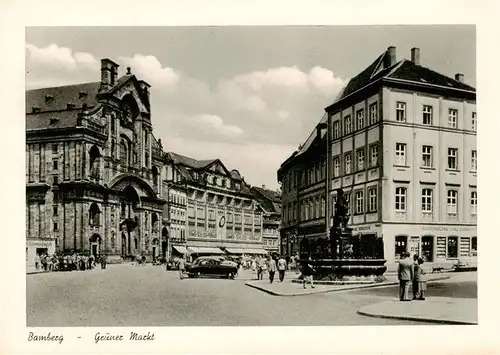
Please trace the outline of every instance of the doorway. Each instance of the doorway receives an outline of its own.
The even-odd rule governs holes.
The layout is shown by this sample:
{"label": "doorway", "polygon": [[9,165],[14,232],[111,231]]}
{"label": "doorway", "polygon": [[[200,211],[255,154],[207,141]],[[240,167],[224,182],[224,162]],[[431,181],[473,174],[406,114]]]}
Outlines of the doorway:
{"label": "doorway", "polygon": [[94,243],[93,245],[92,243],[92,247],[91,252],[94,257],[97,258],[98,252],[98,245]]}
{"label": "doorway", "polygon": [[422,239],[422,257],[425,262],[433,262],[434,241],[434,237],[432,236],[423,236]]}
{"label": "doorway", "polygon": [[152,251],[153,256],[152,254],[152,256],[154,264],[156,261],[156,246],[153,246]]}
{"label": "doorway", "polygon": [[395,239],[395,258],[396,260],[400,259],[402,253],[407,251],[407,243],[408,237],[406,236],[396,236]]}
{"label": "doorway", "polygon": [[126,237],[124,233],[122,233],[121,247],[121,251],[122,257],[125,257],[126,255]]}

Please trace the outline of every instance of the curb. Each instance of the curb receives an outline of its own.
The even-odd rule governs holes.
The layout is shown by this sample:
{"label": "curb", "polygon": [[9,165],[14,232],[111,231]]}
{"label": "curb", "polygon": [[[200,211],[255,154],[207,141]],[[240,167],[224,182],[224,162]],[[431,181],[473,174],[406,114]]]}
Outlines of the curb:
{"label": "curb", "polygon": [[370,313],[359,310],[358,309],[357,314],[364,316],[375,318],[390,319],[402,320],[411,321],[417,321],[421,322],[437,324],[460,325],[476,325],[479,323],[475,322],[456,321],[450,320],[444,320],[428,318],[423,318],[407,316],[397,316],[378,314]]}
{"label": "curb", "polygon": [[[335,292],[349,291],[361,289],[394,286],[400,283],[397,281],[391,281],[382,283],[374,284],[357,284],[342,288],[327,289],[323,290],[318,290],[313,292],[293,293],[289,294],[273,291],[263,287],[259,286],[247,281],[245,285],[250,287],[264,292],[274,296],[282,296],[286,297],[293,296],[301,296],[326,293]],[[444,276],[430,280],[426,282],[432,282],[446,280],[451,277],[447,275],[442,275]]]}

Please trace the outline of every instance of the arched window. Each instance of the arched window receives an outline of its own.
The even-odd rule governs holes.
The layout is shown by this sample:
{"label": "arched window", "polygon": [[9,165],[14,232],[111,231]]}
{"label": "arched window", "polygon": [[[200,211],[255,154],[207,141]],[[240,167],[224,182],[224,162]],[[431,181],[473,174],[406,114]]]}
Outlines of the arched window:
{"label": "arched window", "polygon": [[134,248],[137,249],[138,247],[138,242],[137,238],[134,238]]}
{"label": "arched window", "polygon": [[99,214],[101,213],[97,204],[95,202],[91,204],[89,211],[89,224],[92,226],[98,226],[100,225],[100,221]]}
{"label": "arched window", "polygon": [[100,159],[101,155],[99,149],[96,145],[93,145],[90,149],[89,153],[90,173],[90,178],[99,179],[100,175]]}
{"label": "arched window", "polygon": [[156,213],[153,213],[152,216],[151,223],[152,229],[153,231],[157,231],[158,229],[158,217]]}
{"label": "arched window", "polygon": [[153,185],[155,192],[158,192],[158,175],[158,170],[155,165],[154,167],[153,165],[152,172]]}
{"label": "arched window", "polygon": [[120,143],[120,163],[122,166],[123,167],[127,167],[128,165],[128,148],[127,144],[125,140],[122,140]]}

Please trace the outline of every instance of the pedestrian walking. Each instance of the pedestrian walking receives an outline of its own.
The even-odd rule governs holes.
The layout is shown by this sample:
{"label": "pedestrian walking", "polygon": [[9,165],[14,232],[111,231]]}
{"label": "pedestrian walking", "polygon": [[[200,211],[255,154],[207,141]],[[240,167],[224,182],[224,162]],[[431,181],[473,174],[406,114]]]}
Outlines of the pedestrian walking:
{"label": "pedestrian walking", "polygon": [[303,263],[302,268],[302,272],[303,288],[306,289],[306,283],[309,282],[311,286],[311,288],[315,288],[313,281],[313,277],[315,270],[312,264],[312,259],[310,256],[309,259]]}
{"label": "pedestrian walking", "polygon": [[416,287],[416,290],[414,290],[414,300],[425,300],[426,282],[424,274],[426,274],[425,273],[422,266],[424,262],[422,258],[418,258],[416,265],[415,263],[414,278],[414,282],[413,287]]}
{"label": "pedestrian walking", "polygon": [[287,263],[284,257],[282,256],[279,257],[277,265],[279,275],[279,279],[281,283],[284,281],[284,278],[287,266]]}
{"label": "pedestrian walking", "polygon": [[277,269],[276,261],[270,256],[269,255],[267,263],[267,267],[269,275],[269,280],[271,284],[273,283],[274,279],[275,273]]}
{"label": "pedestrian walking", "polygon": [[418,258],[419,258],[417,254],[414,254],[413,259],[413,265],[414,271],[412,283],[412,287],[413,299],[419,298],[418,297],[418,281],[416,280],[417,276],[416,275],[416,271],[418,268]]}
{"label": "pedestrian walking", "polygon": [[36,270],[38,270],[40,266],[40,257],[38,253],[35,256],[35,266]]}
{"label": "pedestrian walking", "polygon": [[408,296],[410,284],[413,280],[414,276],[414,262],[410,259],[410,255],[407,251],[402,253],[402,258],[399,262],[398,271],[398,278],[400,283],[399,294],[400,301],[411,301]]}
{"label": "pedestrian walking", "polygon": [[183,257],[181,256],[178,261],[179,275],[181,280],[184,279],[185,267],[185,261]]}

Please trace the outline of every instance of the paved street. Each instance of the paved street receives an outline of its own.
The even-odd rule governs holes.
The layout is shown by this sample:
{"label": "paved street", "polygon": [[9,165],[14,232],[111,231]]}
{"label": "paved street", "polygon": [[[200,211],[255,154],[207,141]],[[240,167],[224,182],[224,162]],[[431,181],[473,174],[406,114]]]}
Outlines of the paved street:
{"label": "paved street", "polygon": [[[136,267],[128,265],[112,265],[106,270],[97,269],[93,271],[51,273],[27,275],[27,326],[215,326],[300,325],[376,325],[423,324],[416,322],[370,318],[355,314],[359,307],[394,298],[396,292],[393,287],[294,297],[276,297],[245,286],[243,280],[207,279],[192,279],[178,280],[178,273],[165,271],[163,267]],[[443,293],[458,287],[457,282],[449,282],[435,289]],[[466,286],[464,293],[470,294],[472,287]],[[428,291],[432,296],[433,285]]]}

